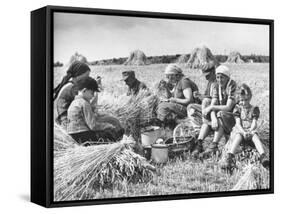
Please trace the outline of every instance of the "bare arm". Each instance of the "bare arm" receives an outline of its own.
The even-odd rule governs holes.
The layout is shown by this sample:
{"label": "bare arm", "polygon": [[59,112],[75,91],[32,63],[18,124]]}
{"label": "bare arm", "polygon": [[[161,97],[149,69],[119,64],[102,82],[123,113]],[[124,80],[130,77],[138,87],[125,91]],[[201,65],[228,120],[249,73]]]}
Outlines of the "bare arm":
{"label": "bare arm", "polygon": [[193,95],[192,90],[191,88],[187,88],[183,90],[183,93],[185,98],[181,99],[183,98],[171,98],[169,99],[171,102],[180,103],[178,104],[188,105],[188,104],[193,102]]}
{"label": "bare arm", "polygon": [[83,110],[85,121],[86,123],[91,130],[93,130],[96,125],[97,119],[97,117],[95,113],[93,112],[92,107],[89,103],[87,103],[83,106]]}
{"label": "bare arm", "polygon": [[98,122],[98,117],[96,113],[94,111],[93,113],[92,106],[88,103],[84,105],[83,111],[85,119],[85,121],[90,129],[93,130],[101,130],[107,128],[111,128],[114,126],[109,126],[111,125],[103,122]]}
{"label": "bare arm", "polygon": [[231,111],[235,104],[234,100],[230,99],[228,99],[226,105],[211,105],[210,108],[211,111]]}
{"label": "bare arm", "polygon": [[243,127],[242,128],[241,119],[238,117],[235,118],[236,122],[236,125],[240,132],[245,133],[245,131]]}
{"label": "bare arm", "polygon": [[253,120],[249,131],[251,132],[255,130],[257,127],[257,119],[254,118]]}
{"label": "bare arm", "polygon": [[96,112],[97,110],[98,97],[98,93],[96,93],[95,97],[91,100],[91,104],[90,102],[93,111]]}

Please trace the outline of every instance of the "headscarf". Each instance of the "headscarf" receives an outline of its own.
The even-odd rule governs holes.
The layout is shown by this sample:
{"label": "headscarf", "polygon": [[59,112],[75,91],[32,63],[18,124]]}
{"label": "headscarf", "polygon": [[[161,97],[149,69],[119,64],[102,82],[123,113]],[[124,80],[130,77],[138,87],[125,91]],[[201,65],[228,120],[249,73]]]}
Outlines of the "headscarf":
{"label": "headscarf", "polygon": [[223,65],[221,65],[217,67],[216,70],[216,74],[220,74],[218,73],[222,74],[227,75],[225,76],[230,77],[230,70],[227,66]]}
{"label": "headscarf", "polygon": [[164,73],[167,74],[183,74],[183,71],[182,70],[178,65],[174,64],[169,64],[166,68]]}
{"label": "headscarf", "polygon": [[59,93],[62,88],[71,78],[79,76],[87,72],[88,71],[90,71],[90,69],[88,65],[82,62],[78,61],[74,61],[69,67],[66,73],[67,73],[63,78],[61,82],[54,90],[54,100],[56,99]]}

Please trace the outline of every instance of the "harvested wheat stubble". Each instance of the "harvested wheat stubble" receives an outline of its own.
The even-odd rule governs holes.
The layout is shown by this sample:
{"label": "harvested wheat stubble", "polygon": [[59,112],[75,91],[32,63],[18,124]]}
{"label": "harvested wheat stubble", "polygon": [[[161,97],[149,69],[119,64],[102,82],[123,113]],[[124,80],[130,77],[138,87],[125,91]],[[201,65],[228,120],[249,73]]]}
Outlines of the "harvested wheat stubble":
{"label": "harvested wheat stubble", "polygon": [[269,187],[269,171],[265,169],[260,166],[250,165],[249,165],[244,168],[244,173],[233,188],[232,187],[231,191],[246,190],[266,189],[270,188]]}
{"label": "harvested wheat stubble", "polygon": [[87,147],[77,146],[60,151],[54,161],[54,197],[55,201],[81,200],[95,198],[95,192],[105,188],[117,187],[121,187],[124,182],[129,183],[150,181],[152,178],[155,168],[146,162],[146,159],[132,151],[130,145],[135,143],[132,139],[128,138],[118,143],[114,143],[109,145],[89,146]]}

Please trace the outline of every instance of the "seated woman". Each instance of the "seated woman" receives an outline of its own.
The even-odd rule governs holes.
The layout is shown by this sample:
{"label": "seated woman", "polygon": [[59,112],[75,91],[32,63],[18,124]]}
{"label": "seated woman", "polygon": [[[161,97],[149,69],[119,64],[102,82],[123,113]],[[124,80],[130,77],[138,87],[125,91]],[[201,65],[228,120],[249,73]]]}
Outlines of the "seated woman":
{"label": "seated woman", "polygon": [[181,68],[175,64],[171,64],[166,67],[165,72],[166,78],[168,79],[168,83],[174,86],[173,90],[171,91],[172,97],[169,98],[162,102],[158,105],[157,114],[157,118],[165,124],[169,126],[173,127],[178,119],[184,119],[187,115],[186,107],[191,103],[197,102],[193,95],[195,91],[198,91],[198,88],[196,84],[188,78],[184,76],[183,72]]}
{"label": "seated woman", "polygon": [[269,161],[266,156],[264,148],[257,131],[257,123],[260,113],[259,107],[251,105],[250,102],[252,95],[251,89],[246,84],[242,84],[239,94],[239,104],[236,105],[233,111],[234,115],[235,115],[236,125],[233,130],[231,134],[232,138],[231,146],[224,160],[221,165],[221,168],[230,171],[235,167],[235,158],[234,154],[241,143],[252,146],[256,148],[260,155],[260,162],[265,168],[269,168]]}
{"label": "seated woman", "polygon": [[124,131],[121,126],[118,120],[112,117],[106,115],[100,118],[98,114],[94,111],[91,104],[91,100],[95,97],[95,95],[99,90],[97,82],[93,78],[87,77],[77,83],[78,95],[75,96],[75,98],[70,105],[67,112],[68,121],[67,126],[67,131],[78,143],[82,144],[88,141],[97,141],[102,138],[105,141],[116,141],[120,139],[123,135]]}
{"label": "seated woman", "polygon": [[[196,142],[194,151],[192,153],[193,157],[197,157],[201,152],[203,156],[208,156],[214,154],[218,151],[218,145],[219,141],[224,134],[230,134],[231,131],[235,123],[234,117],[231,113],[235,105],[235,100],[236,82],[230,79],[230,73],[229,68],[223,65],[216,68],[216,84],[212,84],[211,92],[212,96],[212,100],[205,100],[202,104],[202,117],[203,124],[202,124],[198,138]],[[204,139],[207,137],[211,130],[215,131],[213,141],[209,146],[207,150],[203,154],[203,148],[202,144]]]}
{"label": "seated woman", "polygon": [[[67,71],[67,73],[63,78],[61,82],[54,90],[54,100],[56,100],[57,98],[56,107],[57,113],[56,122],[64,128],[66,128],[67,122],[67,111],[71,103],[74,99],[78,92],[76,87],[75,86],[79,81],[84,79],[88,77],[90,73],[90,69],[88,65],[79,61],[74,61],[69,67]],[[97,95],[96,97],[93,101],[93,105],[95,105],[97,101]]]}

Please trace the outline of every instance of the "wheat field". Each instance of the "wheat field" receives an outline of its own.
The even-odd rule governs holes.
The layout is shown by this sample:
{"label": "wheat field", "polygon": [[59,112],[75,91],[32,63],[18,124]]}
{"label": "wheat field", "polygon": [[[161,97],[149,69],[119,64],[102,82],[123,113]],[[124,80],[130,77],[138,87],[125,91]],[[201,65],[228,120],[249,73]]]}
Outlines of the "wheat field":
{"label": "wheat field", "polygon": [[[245,168],[249,163],[244,163],[238,164],[238,169],[231,175],[226,174],[219,169],[217,158],[213,158],[202,162],[192,160],[187,156],[182,156],[169,161],[165,166],[158,166],[157,172],[149,183],[145,183],[133,184],[125,183],[109,189],[99,189],[93,195],[93,199],[100,198],[130,197],[141,196],[179,194],[205,192],[220,192],[232,190],[235,185],[245,172]],[[103,91],[99,95],[99,105],[111,104],[116,101],[115,97],[125,96],[127,88],[124,82],[120,81],[122,71],[129,70],[134,70],[138,79],[143,82],[152,90],[159,81],[164,78],[164,70],[167,64],[155,64],[143,66],[125,66],[121,65],[107,66],[91,66],[91,77],[102,76]],[[270,94],[269,75],[269,63],[253,63],[251,64],[228,64],[232,72],[231,76],[238,84],[245,83],[252,89],[253,95],[252,104],[259,106],[261,112],[260,119],[262,120],[269,121],[269,98]],[[188,69],[183,65],[181,65],[185,75],[195,82],[198,86],[201,93],[203,93],[207,83],[199,71],[194,69]],[[262,182],[254,188],[266,189],[269,188],[269,172],[257,165],[262,173]],[[65,67],[56,67],[54,70],[54,83],[55,87],[59,83],[67,68]]]}

